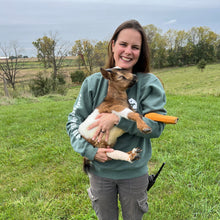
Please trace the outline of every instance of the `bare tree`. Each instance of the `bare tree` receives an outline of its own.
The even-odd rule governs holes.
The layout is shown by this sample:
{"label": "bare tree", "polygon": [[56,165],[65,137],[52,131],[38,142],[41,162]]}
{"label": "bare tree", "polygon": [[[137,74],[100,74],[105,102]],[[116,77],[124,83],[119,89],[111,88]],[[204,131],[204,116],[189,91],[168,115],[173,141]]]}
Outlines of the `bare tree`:
{"label": "bare tree", "polygon": [[22,68],[21,65],[18,65],[18,52],[19,50],[16,41],[9,46],[5,45],[5,46],[0,45],[0,51],[3,56],[3,58],[0,62],[0,77],[3,81],[4,85],[4,91],[6,96],[9,96],[7,88],[7,84],[10,84],[15,91],[16,77],[20,69]]}

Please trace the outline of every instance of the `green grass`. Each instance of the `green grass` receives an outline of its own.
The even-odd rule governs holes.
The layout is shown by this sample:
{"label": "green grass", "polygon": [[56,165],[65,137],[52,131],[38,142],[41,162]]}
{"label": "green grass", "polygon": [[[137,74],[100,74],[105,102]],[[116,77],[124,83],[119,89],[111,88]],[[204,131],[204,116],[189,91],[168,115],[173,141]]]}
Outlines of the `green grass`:
{"label": "green grass", "polygon": [[[17,220],[62,219],[87,220],[96,218],[86,191],[89,186],[88,178],[82,171],[82,157],[74,152],[70,144],[65,128],[68,114],[72,111],[72,107],[80,87],[71,88],[66,97],[51,95],[39,98],[22,98],[11,100],[1,98],[0,116],[0,219],[6,220],[11,219]],[[176,79],[173,83],[167,69],[158,74],[165,83],[167,90],[167,103],[166,108],[169,115],[179,116],[179,122],[175,125],[167,125],[161,137],[153,140],[153,154],[150,163],[150,173],[155,173],[164,161],[166,164],[154,187],[149,191],[149,211],[143,219],[169,220],[208,219],[212,220],[220,218],[219,193],[219,179],[220,141],[219,137],[220,125],[220,118],[219,114],[220,102],[218,93],[209,93],[211,87],[201,85],[204,92],[200,95],[194,86],[198,80],[193,73],[193,67],[181,69],[186,72],[189,81],[193,85],[186,90],[186,94],[183,93],[185,84],[178,84],[181,79],[184,83],[185,75],[179,73],[180,69],[169,70]],[[217,81],[215,73],[207,82],[210,86],[210,81]],[[172,92],[169,88],[178,88]],[[218,73],[219,64],[215,69]],[[208,65],[207,70],[212,67]]]}
{"label": "green grass", "polygon": [[207,65],[203,72],[196,67],[197,66],[185,67],[169,68],[158,70],[155,71],[155,74],[159,76],[162,80],[163,81],[166,92],[170,94],[193,95],[209,95],[220,96],[220,64],[213,64],[211,65]]}
{"label": "green grass", "polygon": [[180,119],[177,125],[167,125],[164,132],[160,138],[153,140],[153,153],[152,162],[157,164],[165,161],[166,163],[164,170],[159,178],[160,179],[150,193],[149,202],[150,206],[149,216],[153,215],[153,219],[217,219],[220,217],[219,212],[219,174],[220,144],[219,135],[220,125],[219,120],[220,118],[218,109],[220,108],[219,98],[213,97],[176,96],[175,96],[169,95],[168,100],[167,109],[170,114],[178,115]]}

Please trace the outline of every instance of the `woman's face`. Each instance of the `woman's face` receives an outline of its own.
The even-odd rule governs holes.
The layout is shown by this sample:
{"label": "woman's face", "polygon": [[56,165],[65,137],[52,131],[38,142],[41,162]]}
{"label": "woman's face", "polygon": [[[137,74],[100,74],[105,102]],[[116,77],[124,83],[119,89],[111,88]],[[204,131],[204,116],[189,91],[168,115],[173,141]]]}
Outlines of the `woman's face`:
{"label": "woman's face", "polygon": [[112,42],[112,49],[113,55],[115,62],[115,66],[122,67],[120,68],[126,69],[132,72],[133,67],[137,62],[139,58],[141,50],[142,39],[140,33],[134,29],[128,28],[130,29],[123,29],[119,34],[117,40]]}

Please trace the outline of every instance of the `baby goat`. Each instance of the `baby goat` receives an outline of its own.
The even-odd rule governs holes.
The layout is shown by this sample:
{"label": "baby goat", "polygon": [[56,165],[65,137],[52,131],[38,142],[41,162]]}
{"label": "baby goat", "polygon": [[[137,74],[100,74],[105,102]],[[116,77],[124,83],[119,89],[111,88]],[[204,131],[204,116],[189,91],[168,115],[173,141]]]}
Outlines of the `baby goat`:
{"label": "baby goat", "polygon": [[[111,130],[109,136],[108,142],[105,141],[105,135],[103,136],[101,141],[92,140],[93,137],[96,131],[97,127],[90,130],[86,129],[96,120],[97,115],[103,113],[113,113],[117,115],[137,122],[137,127],[141,132],[146,133],[150,133],[151,129],[142,119],[140,115],[131,109],[127,99],[127,94],[126,92],[127,88],[132,87],[137,81],[137,76],[125,70],[116,67],[111,69],[105,69],[107,70],[101,68],[101,72],[104,78],[108,80],[108,90],[107,95],[104,100],[87,118],[79,127],[79,131],[83,138],[84,138],[95,147],[104,148],[108,146],[113,147],[116,142],[118,137],[126,132],[115,126]],[[135,148],[131,151],[126,153],[121,151],[115,150],[112,152],[108,152],[107,155],[109,157],[116,160],[124,160],[130,162],[139,159],[139,152],[142,151],[138,148]],[[85,160],[84,163],[85,166]]]}

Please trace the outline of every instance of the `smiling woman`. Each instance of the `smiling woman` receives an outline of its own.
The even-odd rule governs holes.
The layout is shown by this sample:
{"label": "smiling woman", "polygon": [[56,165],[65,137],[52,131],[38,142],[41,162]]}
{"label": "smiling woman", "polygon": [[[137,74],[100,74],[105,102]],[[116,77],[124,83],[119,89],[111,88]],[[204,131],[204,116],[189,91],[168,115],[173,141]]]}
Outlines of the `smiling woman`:
{"label": "smiling woman", "polygon": [[[132,73],[138,79],[136,84],[125,90],[128,99],[123,102],[129,102],[139,114],[138,118],[150,127],[152,132],[143,132],[143,129],[138,129],[138,125],[128,117],[123,117],[108,107],[108,111],[101,113],[96,116],[95,121],[89,127],[95,128],[94,136],[90,138],[95,142],[101,141],[104,133],[109,134],[111,129],[116,127],[126,132],[117,139],[113,149],[103,148],[106,146],[101,146],[101,148],[94,147],[95,145],[81,137],[79,130],[81,124],[88,116],[103,100],[107,93],[115,96],[111,89],[116,85],[109,82],[102,76],[100,72],[87,77],[83,83],[78,97],[74,105],[73,111],[69,115],[67,125],[67,130],[74,150],[91,161],[91,166],[89,170],[90,187],[88,193],[95,211],[100,220],[107,220],[118,219],[118,195],[121,203],[123,218],[127,220],[132,219],[141,220],[143,215],[148,211],[147,195],[148,179],[148,168],[147,164],[151,157],[151,138],[156,138],[160,136],[164,128],[164,124],[147,118],[143,117],[146,113],[153,112],[165,115],[166,111],[164,107],[166,100],[164,89],[157,77],[149,72],[149,51],[146,34],[141,25],[135,20],[130,20],[121,24],[114,33],[108,45],[109,53],[108,62],[106,66],[108,70],[116,66]],[[108,156],[109,152],[130,152],[134,148],[139,148],[141,153],[140,159],[132,163],[128,163],[124,161],[111,159]],[[119,106],[119,101],[116,97],[115,106]],[[111,72],[110,78],[114,77]]]}
{"label": "smiling woman", "polygon": [[133,67],[137,62],[139,58],[140,54],[142,41],[141,34],[137,31],[133,29],[124,29],[119,33],[117,41],[112,40],[112,50],[115,62],[115,66],[120,66],[121,68],[126,69],[132,73]]}

